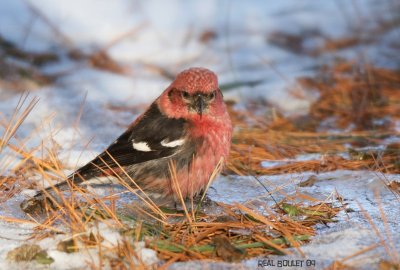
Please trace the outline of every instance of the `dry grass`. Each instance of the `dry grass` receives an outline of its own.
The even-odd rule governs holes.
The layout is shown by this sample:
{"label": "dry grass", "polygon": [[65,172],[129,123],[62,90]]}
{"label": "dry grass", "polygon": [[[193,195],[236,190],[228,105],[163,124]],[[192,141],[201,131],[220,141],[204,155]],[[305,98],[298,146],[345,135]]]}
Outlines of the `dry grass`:
{"label": "dry grass", "polygon": [[[57,249],[66,252],[75,252],[86,249],[97,249],[101,260],[106,260],[115,268],[141,265],[135,246],[138,241],[145,241],[147,247],[155,249],[167,265],[173,262],[197,259],[214,260],[238,260],[255,256],[273,254],[287,254],[286,247],[298,247],[315,234],[314,224],[330,222],[341,209],[325,203],[313,201],[313,206],[305,206],[289,201],[281,203],[275,211],[264,205],[263,213],[253,207],[239,204],[231,205],[220,204],[212,207],[220,210],[213,214],[204,214],[202,208],[198,209],[192,201],[190,209],[185,207],[183,212],[164,212],[156,206],[144,192],[137,192],[133,178],[129,186],[121,177],[126,173],[122,170],[120,181],[129,191],[138,195],[140,206],[134,206],[136,212],[132,215],[121,213],[121,205],[118,206],[118,195],[108,196],[100,196],[72,184],[67,192],[62,192],[56,189],[47,193],[47,198],[25,220],[4,216],[0,219],[12,222],[36,224],[35,232],[31,237],[38,240],[57,234],[66,234],[67,238],[58,244]],[[17,142],[4,144],[7,149],[19,154],[21,161],[8,168],[8,175],[2,178],[2,187],[13,185],[16,180],[29,182],[29,178],[35,175],[52,184],[54,179],[64,179],[63,165],[57,157],[58,148],[46,147],[41,148],[46,154],[37,156],[37,149],[27,150]],[[100,232],[97,236],[92,232],[94,224],[105,223],[111,228],[121,231],[125,239],[117,246],[111,248],[104,243]],[[10,121],[6,130],[11,130],[5,134],[13,133],[14,122]],[[12,198],[16,193],[4,188],[2,192],[8,192],[7,198]],[[174,165],[170,165],[171,176],[177,181]],[[221,167],[218,165],[210,181],[216,176]],[[26,115],[22,114],[16,122],[20,124]],[[33,105],[29,105],[24,112],[28,112]],[[9,134],[2,141],[9,141]],[[17,110],[21,110],[22,103]]]}
{"label": "dry grass", "polygon": [[[36,224],[35,232],[30,238],[39,240],[57,234],[64,234],[67,238],[58,244],[57,249],[68,253],[91,249],[97,250],[99,262],[89,262],[90,268],[97,269],[106,262],[114,269],[146,269],[135,247],[143,240],[146,246],[157,251],[159,257],[164,260],[163,268],[175,262],[192,260],[237,261],[255,256],[275,254],[288,254],[288,247],[293,247],[301,253],[301,245],[316,233],[314,225],[334,222],[334,218],[345,206],[340,207],[303,195],[287,196],[273,208],[264,205],[255,207],[249,204],[236,204],[230,205],[219,203],[210,207],[217,211],[205,214],[206,204],[199,208],[191,201],[191,207],[187,207],[182,196],[178,197],[184,211],[167,211],[158,207],[123,169],[122,174],[114,173],[125,188],[139,198],[139,202],[128,205],[120,204],[118,195],[102,196],[72,184],[65,193],[55,189],[47,194],[47,198],[24,219],[2,216],[0,219],[10,222]],[[300,78],[292,94],[299,95],[298,90],[318,92],[319,98],[311,107],[307,117],[286,118],[275,112],[270,115],[265,108],[256,108],[241,112],[229,107],[235,128],[231,152],[224,173],[252,176],[310,171],[322,172],[340,169],[357,170],[364,169],[392,173],[400,173],[400,147],[398,143],[387,144],[384,139],[400,136],[393,126],[400,116],[400,71],[374,67],[370,65],[359,65],[349,61],[340,61],[330,66],[324,67],[314,77]],[[56,180],[65,180],[64,166],[58,157],[58,148],[54,145],[42,144],[32,149],[27,149],[24,144],[29,137],[21,141],[15,133],[37,102],[36,98],[26,105],[27,96],[23,96],[11,118],[1,117],[0,124],[3,129],[0,145],[0,154],[7,152],[16,155],[10,159],[3,155],[0,161],[0,191],[2,203],[13,197],[23,189],[29,188],[40,189],[41,185],[31,179],[37,177],[51,185]],[[112,44],[90,55],[85,55],[74,47],[58,29],[52,29],[65,41],[70,57],[99,69],[125,74],[127,70],[108,56],[107,49],[119,40],[133,34],[141,28],[135,29],[116,39]],[[327,40],[324,46],[313,52],[305,52],[303,47],[291,48],[296,53],[315,55],[356,45],[361,39],[345,37],[337,40]],[[93,232],[100,223],[121,232],[122,239],[117,246],[111,247],[105,243],[101,231]],[[299,43],[298,36],[277,36],[273,37],[287,47]],[[350,269],[345,263],[347,259],[360,254],[353,254],[341,261],[333,263],[329,269]],[[318,154],[322,157],[314,160],[297,160],[297,156],[302,154]],[[167,77],[174,77],[167,70],[152,66],[147,67]],[[50,21],[34,7],[30,6],[34,13],[46,23],[53,27]],[[261,161],[283,161],[279,166],[263,167]],[[170,170],[172,179],[177,183],[175,167],[171,163]],[[396,193],[399,189],[397,183],[386,183]],[[23,52],[13,49],[13,53],[20,57],[25,57]],[[391,267],[391,263],[382,261],[381,268]],[[370,147],[378,145],[385,145],[385,150]],[[220,170],[218,165],[210,183]],[[309,179],[304,185],[313,185],[313,180]],[[387,243],[386,249],[392,248],[393,243]],[[395,262],[397,254],[390,254]],[[378,239],[384,239],[377,230]],[[375,247],[370,247],[360,252],[365,252]],[[135,211],[121,211],[122,208]],[[225,85],[226,90],[233,85]],[[381,211],[382,219],[386,215]],[[255,81],[246,83],[259,84]]]}
{"label": "dry grass", "polygon": [[[61,233],[60,227],[68,228],[71,239],[64,243],[58,244],[60,249],[67,252],[75,252],[84,248],[91,248],[106,249],[102,243],[102,238],[91,236],[90,229],[93,222],[105,223],[116,229],[123,231],[127,240],[108,252],[119,254],[123,251],[133,253],[135,249],[132,240],[144,240],[147,246],[156,250],[161,258],[166,260],[167,264],[177,261],[186,261],[196,259],[205,259],[222,260],[221,253],[225,246],[219,247],[214,243],[217,238],[223,236],[227,238],[227,243],[244,252],[240,259],[261,255],[274,254],[286,254],[285,247],[298,247],[316,233],[312,226],[318,223],[332,222],[332,219],[341,209],[322,202],[307,207],[288,202],[282,203],[276,211],[272,211],[265,205],[264,210],[268,214],[262,214],[248,206],[238,204],[232,205],[218,204],[218,214],[204,214],[195,207],[186,208],[181,197],[184,208],[184,212],[161,212],[148,198],[140,197],[141,205],[132,206],[137,210],[133,215],[121,214],[115,204],[119,196],[111,196],[101,197],[71,184],[69,195],[54,189],[54,195],[48,193],[46,198],[37,210],[41,210],[29,216],[32,222],[37,224],[36,232],[32,237],[42,239],[54,233]],[[122,264],[129,265],[124,256],[119,255],[111,261],[116,265]],[[176,179],[176,174],[172,163],[171,170],[172,179]],[[35,167],[36,172],[43,176],[43,171]],[[121,184],[131,189],[121,178]],[[136,222],[134,226],[130,225],[127,220]]]}
{"label": "dry grass", "polygon": [[[395,122],[400,120],[400,71],[365,66],[364,73],[354,72],[356,68],[352,62],[341,62],[330,68],[325,68],[313,78],[302,78],[298,80],[303,89],[319,92],[320,98],[312,104],[308,115],[294,118],[285,118],[275,114],[268,118],[255,117],[251,111],[243,112],[231,110],[231,114],[238,131],[234,134],[232,150],[227,168],[229,173],[261,175],[309,171],[321,172],[342,169],[359,170],[364,169],[395,173],[400,173],[400,144],[394,143],[386,146],[386,150],[364,149],[357,149],[360,147],[384,145],[387,138],[400,136],[399,132],[394,129]],[[294,159],[297,155],[315,153],[323,155],[320,159],[307,161],[293,160],[282,165],[265,168],[261,166],[261,161],[270,160],[281,160]],[[329,119],[333,119],[327,127],[325,123]],[[348,158],[343,158],[343,154],[347,154]],[[328,132],[334,128],[334,133]],[[257,108],[257,115],[261,109]]]}
{"label": "dry grass", "polygon": [[[219,210],[214,214],[206,214],[195,207],[192,200],[190,208],[186,208],[181,197],[184,212],[165,212],[157,206],[120,167],[122,172],[119,178],[120,182],[128,191],[137,195],[140,200],[131,214],[122,213],[120,208],[129,207],[118,204],[119,195],[101,196],[73,185],[65,193],[54,189],[32,214],[28,215],[28,220],[20,220],[10,217],[0,218],[12,222],[27,222],[37,226],[32,238],[42,239],[54,234],[66,233],[67,239],[59,243],[58,249],[65,252],[76,252],[86,249],[97,249],[101,261],[107,261],[114,269],[127,268],[135,266],[145,268],[135,247],[139,241],[144,241],[147,246],[157,251],[160,258],[165,260],[165,266],[174,262],[191,260],[236,261],[256,256],[274,254],[288,254],[287,247],[294,247],[301,253],[300,246],[315,234],[314,224],[333,222],[336,214],[343,209],[309,197],[287,197],[273,209],[266,206],[254,208],[250,205],[235,204],[231,205],[220,204],[211,207]],[[368,130],[375,127],[361,121],[356,125],[359,117],[388,115],[397,120],[398,108],[397,77],[389,71],[373,70],[369,72],[387,88],[376,96],[367,91],[365,104],[351,107],[349,113],[344,113],[342,107],[334,108],[333,104],[351,104],[354,95],[363,95],[345,74],[350,70],[345,69],[332,69],[334,74],[343,72],[330,87],[311,79],[299,81],[303,85],[321,92],[320,99],[314,104],[306,121],[322,123],[326,117],[334,115],[338,120],[338,129],[354,124],[356,128],[351,132],[344,131],[333,134],[326,131],[318,132],[315,125],[306,124],[300,128],[296,119],[285,118],[275,114],[267,120],[258,117],[250,110],[246,112],[230,111],[236,130],[230,155],[225,173],[244,175],[262,175],[312,171],[319,172],[340,169],[364,169],[395,173],[399,171],[398,159],[399,144],[388,145],[385,150],[359,150],[358,145],[382,145],[384,138],[399,135],[389,128]],[[59,151],[55,145],[26,149],[22,140],[9,141],[37,101],[33,100],[24,110],[22,99],[14,115],[9,119],[3,121],[4,130],[1,148],[16,153],[22,160],[4,167],[0,185],[4,200],[12,197],[22,188],[38,188],[37,183],[28,180],[36,175],[52,185],[54,179],[65,180],[64,167],[56,155]],[[121,231],[124,240],[113,248],[105,244],[101,232],[96,235],[92,232],[94,224],[105,223],[111,228]],[[298,154],[321,153],[321,159],[301,161],[295,159]],[[260,163],[266,160],[285,161],[281,165],[263,168]],[[172,163],[169,171],[176,181],[176,173]],[[297,198],[301,201],[311,200],[311,205],[295,202]],[[23,183],[18,190],[14,187],[16,180]],[[334,103],[329,102],[329,95],[337,99]],[[375,97],[387,102],[376,104]],[[335,269],[343,264],[331,265]],[[340,157],[347,152],[348,158]],[[130,183],[125,182],[127,176]],[[90,266],[96,268],[97,263]]]}
{"label": "dry grass", "polygon": [[[316,205],[312,207],[304,207],[285,204],[285,209],[292,207],[298,210],[295,214],[288,212],[275,212],[266,210],[268,214],[262,214],[244,205],[238,204],[234,205],[218,204],[222,212],[216,216],[201,214],[197,216],[195,220],[190,223],[186,221],[164,225],[158,238],[147,241],[149,246],[156,249],[160,254],[161,258],[171,261],[185,261],[195,259],[206,259],[223,260],[216,254],[230,252],[224,245],[219,251],[214,239],[223,236],[238,249],[245,251],[244,256],[238,255],[240,259],[269,254],[287,254],[286,247],[297,247],[316,233],[312,226],[332,218],[340,209],[324,204]],[[232,252],[233,260],[236,254]]]}
{"label": "dry grass", "polygon": [[320,93],[320,99],[311,107],[310,116],[318,122],[324,121],[329,117],[336,117],[335,122],[338,128],[344,129],[354,124],[353,130],[393,130],[393,123],[400,118],[400,71],[373,67],[369,65],[357,66],[355,63],[343,61],[330,68],[324,68],[321,74],[316,78],[306,78],[299,81],[304,88],[316,90]]}

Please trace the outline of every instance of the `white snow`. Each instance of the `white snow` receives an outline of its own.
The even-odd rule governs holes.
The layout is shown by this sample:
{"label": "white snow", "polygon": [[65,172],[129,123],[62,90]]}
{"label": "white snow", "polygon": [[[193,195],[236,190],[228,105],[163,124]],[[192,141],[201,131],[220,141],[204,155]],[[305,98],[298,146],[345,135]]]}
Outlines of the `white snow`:
{"label": "white snow", "polygon": [[[393,181],[400,181],[400,175],[389,175],[380,173],[364,171],[335,171],[316,175],[317,181],[312,187],[298,187],[297,184],[307,179],[313,173],[306,173],[287,175],[279,175],[262,178],[262,183],[266,185],[276,200],[282,200],[286,194],[291,195],[298,193],[307,194],[322,201],[338,203],[331,195],[338,193],[354,212],[342,213],[336,218],[337,223],[329,223],[327,228],[323,225],[317,226],[318,235],[314,237],[310,243],[300,247],[306,257],[302,257],[293,250],[295,254],[290,256],[272,256],[275,261],[289,259],[316,259],[317,269],[322,269],[335,261],[339,261],[377,243],[377,247],[370,251],[346,260],[346,264],[359,269],[371,269],[376,268],[379,261],[383,259],[390,260],[396,259],[386,252],[385,245],[394,244],[390,248],[395,255],[400,253],[400,198],[389,190],[385,183]],[[250,177],[221,177],[213,185],[208,194],[211,199],[230,203],[234,202],[247,203],[253,203],[257,201],[273,206],[274,202],[264,189],[258,182]],[[251,268],[255,267],[259,258],[248,260],[245,265]],[[378,235],[373,229],[373,225],[378,229]],[[379,207],[383,209],[384,216],[380,213]],[[366,219],[366,214],[370,216],[371,220]],[[380,243],[381,237],[385,243]]]}

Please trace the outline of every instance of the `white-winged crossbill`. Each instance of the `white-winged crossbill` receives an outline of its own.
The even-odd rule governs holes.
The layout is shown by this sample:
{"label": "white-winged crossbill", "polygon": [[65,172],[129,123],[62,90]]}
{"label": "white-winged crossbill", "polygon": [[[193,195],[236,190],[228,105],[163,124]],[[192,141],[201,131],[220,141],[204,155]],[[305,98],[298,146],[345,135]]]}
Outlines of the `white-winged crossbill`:
{"label": "white-winged crossbill", "polygon": [[[175,164],[177,184],[181,193],[184,198],[193,197],[206,187],[216,166],[222,158],[226,160],[228,156],[231,143],[232,124],[224,102],[222,93],[219,88],[217,76],[210,70],[203,68],[190,68],[178,74],[176,78],[168,88],[151,104],[149,108],[130,125],[128,129],[101,154],[69,176],[67,181],[59,183],[55,187],[61,189],[68,187],[68,183],[81,184],[87,180],[117,173],[127,183],[132,186],[132,182],[127,180],[127,175],[137,183],[143,191],[159,199],[173,199],[177,201],[177,189],[172,182],[171,178],[170,163]],[[40,200],[46,192],[41,191],[33,197]],[[55,188],[50,187],[45,191],[49,191]]]}

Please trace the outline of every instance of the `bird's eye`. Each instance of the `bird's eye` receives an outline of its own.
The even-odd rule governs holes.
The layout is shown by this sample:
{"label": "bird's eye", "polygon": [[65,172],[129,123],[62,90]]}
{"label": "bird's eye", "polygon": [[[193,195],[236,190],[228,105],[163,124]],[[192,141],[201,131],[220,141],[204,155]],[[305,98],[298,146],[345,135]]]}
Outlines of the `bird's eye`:
{"label": "bird's eye", "polygon": [[187,99],[191,98],[190,97],[190,94],[186,91],[182,91],[181,94],[182,98]]}
{"label": "bird's eye", "polygon": [[216,91],[213,91],[213,92],[208,95],[207,94],[207,99],[210,101],[214,99],[216,95]]}

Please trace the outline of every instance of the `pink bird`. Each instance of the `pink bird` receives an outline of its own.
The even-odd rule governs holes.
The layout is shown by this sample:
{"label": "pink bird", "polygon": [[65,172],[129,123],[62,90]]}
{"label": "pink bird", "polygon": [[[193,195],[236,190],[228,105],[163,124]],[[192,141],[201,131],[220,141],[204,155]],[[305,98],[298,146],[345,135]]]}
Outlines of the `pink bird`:
{"label": "pink bird", "polygon": [[[172,162],[176,167],[178,185],[181,193],[184,198],[192,197],[200,193],[207,185],[214,170],[221,159],[226,160],[228,156],[231,144],[232,124],[224,102],[222,93],[219,88],[217,75],[205,68],[191,68],[180,72],[170,86],[151,104],[149,108],[130,125],[128,129],[111,144],[106,150],[91,161],[70,175],[67,180],[47,189],[48,193],[55,188],[64,189],[69,186],[68,181],[79,185],[89,180],[117,173],[126,183],[135,188],[129,177],[147,194],[158,201],[169,200],[178,201],[178,191],[172,180],[169,166]],[[40,191],[29,201],[42,199],[46,192]],[[30,205],[25,203],[25,207],[21,205],[23,209]]]}

